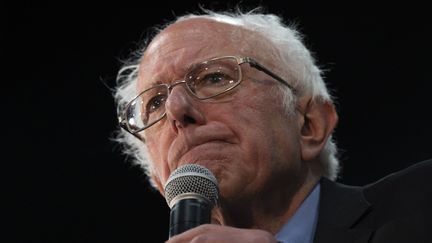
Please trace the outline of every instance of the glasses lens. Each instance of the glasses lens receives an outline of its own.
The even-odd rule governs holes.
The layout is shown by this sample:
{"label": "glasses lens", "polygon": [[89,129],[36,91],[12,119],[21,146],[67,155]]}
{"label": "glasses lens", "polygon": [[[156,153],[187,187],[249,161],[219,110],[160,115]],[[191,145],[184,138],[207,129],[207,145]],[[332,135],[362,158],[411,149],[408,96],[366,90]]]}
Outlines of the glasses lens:
{"label": "glasses lens", "polygon": [[156,122],[164,116],[165,112],[165,105],[166,99],[168,95],[168,88],[164,85],[159,85],[161,86],[156,86],[149,89],[140,94],[138,97],[132,100],[126,111],[126,115],[128,127],[131,132],[136,132],[145,128],[151,125]]}
{"label": "glasses lens", "polygon": [[200,64],[194,67],[190,73],[186,77],[186,82],[189,88],[197,97],[202,98],[210,98],[225,92],[233,88],[239,83],[241,78],[240,67],[238,64],[236,59],[232,57],[223,57],[225,58],[214,59]]}

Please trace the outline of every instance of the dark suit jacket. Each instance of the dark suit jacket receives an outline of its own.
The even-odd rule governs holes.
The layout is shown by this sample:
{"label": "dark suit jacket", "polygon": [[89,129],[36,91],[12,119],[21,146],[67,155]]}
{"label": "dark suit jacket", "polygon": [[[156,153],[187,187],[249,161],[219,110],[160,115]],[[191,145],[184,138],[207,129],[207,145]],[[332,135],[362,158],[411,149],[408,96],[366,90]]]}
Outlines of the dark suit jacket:
{"label": "dark suit jacket", "polygon": [[406,169],[388,176],[372,184],[362,187],[347,186],[324,179],[321,180],[321,193],[318,220],[314,243],[364,243],[369,242],[374,243],[387,242],[395,243],[399,242],[410,243],[432,242],[432,159],[414,165]]}

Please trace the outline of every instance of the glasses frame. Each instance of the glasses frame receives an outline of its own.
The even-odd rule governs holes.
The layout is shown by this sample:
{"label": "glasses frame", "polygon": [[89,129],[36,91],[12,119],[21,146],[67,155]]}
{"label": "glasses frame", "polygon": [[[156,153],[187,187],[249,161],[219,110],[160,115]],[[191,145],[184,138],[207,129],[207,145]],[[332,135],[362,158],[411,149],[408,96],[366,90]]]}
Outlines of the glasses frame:
{"label": "glasses frame", "polygon": [[[277,81],[281,84],[287,87],[296,95],[296,89],[285,80],[254,60],[253,58],[245,56],[223,56],[221,57],[213,58],[206,61],[199,63],[204,64],[211,61],[215,61],[220,59],[233,58],[235,59],[239,68],[239,81],[233,86],[223,91],[208,97],[202,98],[196,95],[189,87],[186,82],[186,78],[182,78],[184,79],[170,84],[160,84],[151,87],[141,92],[137,95],[130,101],[126,105],[120,113],[118,119],[120,127],[139,139],[142,140],[144,139],[138,134],[142,131],[150,127],[161,120],[166,117],[166,110],[160,118],[147,125],[147,126],[136,131],[132,131],[127,122],[126,112],[133,102],[141,95],[145,92],[156,87],[161,86],[165,86],[168,90],[168,97],[174,87],[181,84],[186,84],[187,90],[196,98],[200,100],[204,100],[212,98],[228,92],[237,87],[243,80],[243,75],[241,65],[247,63],[252,67],[258,70],[263,72],[271,77]],[[185,77],[188,75],[186,73]]]}

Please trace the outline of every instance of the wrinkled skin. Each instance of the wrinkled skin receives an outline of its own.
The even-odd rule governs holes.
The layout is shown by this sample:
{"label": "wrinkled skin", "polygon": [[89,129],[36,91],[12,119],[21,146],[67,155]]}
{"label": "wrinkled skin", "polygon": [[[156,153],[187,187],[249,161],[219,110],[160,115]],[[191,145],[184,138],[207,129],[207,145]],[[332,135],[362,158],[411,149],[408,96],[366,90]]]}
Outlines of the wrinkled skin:
{"label": "wrinkled skin", "polygon": [[[211,100],[198,100],[189,94],[181,85],[174,88],[166,103],[167,117],[142,133],[148,147],[154,169],[153,178],[162,194],[164,185],[171,172],[185,163],[195,163],[205,166],[214,173],[219,182],[220,198],[219,205],[212,211],[212,225],[203,225],[172,238],[168,242],[276,242],[273,236],[289,219],[319,179],[313,165],[327,138],[336,123],[336,115],[331,116],[327,115],[334,111],[333,106],[326,104],[320,105],[309,102],[311,97],[299,97],[295,114],[288,114],[281,102],[282,97],[277,88],[280,84],[267,75],[246,65],[241,65],[244,73],[243,81],[240,86],[226,94]],[[260,53],[271,53],[271,49],[260,36],[240,28],[203,19],[193,19],[171,25],[159,34],[149,45],[142,59],[139,72],[138,89],[143,90],[158,82],[170,83],[183,79],[187,69],[190,65],[210,58],[228,55],[239,55],[252,57],[265,66],[277,73],[281,73],[280,67],[268,56]]]}

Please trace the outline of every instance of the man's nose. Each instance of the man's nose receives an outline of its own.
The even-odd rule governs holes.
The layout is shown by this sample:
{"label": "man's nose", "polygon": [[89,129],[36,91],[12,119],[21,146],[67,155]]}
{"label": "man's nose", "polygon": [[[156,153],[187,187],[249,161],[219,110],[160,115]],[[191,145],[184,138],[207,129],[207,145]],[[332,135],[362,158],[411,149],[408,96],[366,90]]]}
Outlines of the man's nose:
{"label": "man's nose", "polygon": [[205,123],[205,116],[199,108],[199,100],[194,97],[190,94],[188,92],[184,86],[184,84],[176,86],[172,89],[170,94],[167,99],[165,106],[167,119],[175,131],[178,132],[178,130],[186,127],[192,124],[196,124],[200,125]]}

